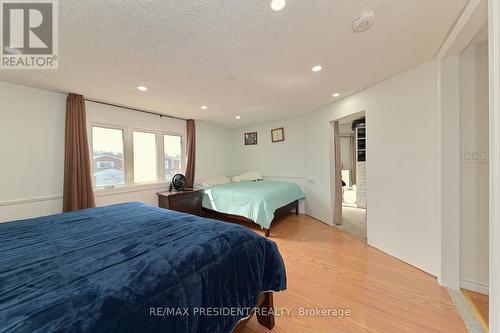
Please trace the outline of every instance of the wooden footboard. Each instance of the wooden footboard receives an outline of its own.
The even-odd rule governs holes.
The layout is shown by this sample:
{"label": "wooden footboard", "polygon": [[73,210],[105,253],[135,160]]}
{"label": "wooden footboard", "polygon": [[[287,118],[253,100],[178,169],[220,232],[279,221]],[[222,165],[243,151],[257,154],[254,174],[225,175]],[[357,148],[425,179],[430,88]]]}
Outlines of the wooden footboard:
{"label": "wooden footboard", "polygon": [[275,326],[275,321],[273,309],[273,292],[266,292],[259,295],[258,303],[256,309],[253,309],[249,317],[239,322],[232,332],[235,333],[242,329],[255,313],[257,317],[259,324],[265,327],[270,330]]}
{"label": "wooden footboard", "polygon": [[[214,217],[218,219],[222,219],[222,220],[231,222],[231,220],[241,221],[249,223],[256,223],[248,218],[242,216],[222,213],[214,211],[209,209],[203,208],[203,216],[210,217]],[[271,224],[271,226],[273,222],[289,213],[290,211],[295,210],[295,214],[298,215],[299,213],[299,201],[297,200],[284,206],[277,209],[274,214],[274,218]],[[265,235],[268,238],[270,234],[270,229],[264,229]]]}

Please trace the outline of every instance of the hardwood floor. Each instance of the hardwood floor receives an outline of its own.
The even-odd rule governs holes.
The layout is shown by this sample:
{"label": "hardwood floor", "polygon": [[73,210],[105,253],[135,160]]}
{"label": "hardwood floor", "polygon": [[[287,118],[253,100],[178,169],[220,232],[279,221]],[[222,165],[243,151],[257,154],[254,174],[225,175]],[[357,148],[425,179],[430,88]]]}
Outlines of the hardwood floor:
{"label": "hardwood floor", "polygon": [[[308,332],[399,332],[466,332],[465,326],[450,298],[446,289],[439,286],[434,277],[381,252],[367,245],[365,241],[355,238],[305,215],[289,215],[272,226],[270,238],[277,243],[284,258],[287,271],[288,291],[274,294],[274,307],[290,308],[291,314],[276,317],[276,325],[273,331],[277,333]],[[336,308],[349,309],[352,314],[341,319],[333,316],[300,316],[300,307],[305,308]],[[254,316],[239,333],[270,332],[258,324]],[[259,228],[245,224],[261,234]]]}
{"label": "hardwood floor", "polygon": [[489,296],[479,293],[467,290],[462,290],[467,299],[475,309],[483,327],[488,328],[489,314]]}

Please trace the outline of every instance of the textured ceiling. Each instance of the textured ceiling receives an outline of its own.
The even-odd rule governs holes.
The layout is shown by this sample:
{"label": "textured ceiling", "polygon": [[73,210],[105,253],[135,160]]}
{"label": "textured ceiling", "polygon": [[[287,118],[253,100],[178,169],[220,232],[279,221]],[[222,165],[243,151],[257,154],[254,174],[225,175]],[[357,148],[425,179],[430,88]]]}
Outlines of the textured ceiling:
{"label": "textured ceiling", "polygon": [[[433,58],[466,5],[466,0],[290,0],[283,12],[271,12],[268,0],[206,0],[202,1],[156,0],[143,1],[121,0],[59,0],[59,71],[0,71],[0,79],[52,90],[79,93],[91,98],[234,127],[301,115],[333,101],[332,92],[340,92],[345,96]],[[351,28],[353,16],[366,9],[375,9],[377,17],[374,27],[363,33],[354,33]],[[312,65],[323,65],[323,72],[311,73]],[[144,94],[135,89],[140,83],[150,90]],[[208,105],[208,111],[200,110],[200,105]]]}

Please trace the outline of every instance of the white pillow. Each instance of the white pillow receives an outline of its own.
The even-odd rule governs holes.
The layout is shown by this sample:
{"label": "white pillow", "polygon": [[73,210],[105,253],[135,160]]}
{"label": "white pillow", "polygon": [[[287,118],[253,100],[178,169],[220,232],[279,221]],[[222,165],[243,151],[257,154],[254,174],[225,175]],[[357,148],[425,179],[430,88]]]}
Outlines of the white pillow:
{"label": "white pillow", "polygon": [[231,183],[231,180],[226,176],[213,176],[215,177],[206,178],[202,180],[202,182],[203,186],[207,187],[218,186],[227,184]]}
{"label": "white pillow", "polygon": [[260,172],[248,172],[238,176],[241,180],[239,181],[253,181],[262,180],[263,178],[262,173]]}

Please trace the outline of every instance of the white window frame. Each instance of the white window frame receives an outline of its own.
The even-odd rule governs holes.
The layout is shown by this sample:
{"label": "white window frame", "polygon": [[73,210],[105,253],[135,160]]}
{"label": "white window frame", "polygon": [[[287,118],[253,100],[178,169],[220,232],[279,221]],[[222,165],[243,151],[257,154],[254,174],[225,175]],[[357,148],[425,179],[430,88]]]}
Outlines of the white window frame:
{"label": "white window frame", "polygon": [[104,186],[96,186],[93,182],[93,187],[94,191],[108,189],[112,188],[125,187],[127,184],[127,167],[126,162],[127,156],[125,138],[126,134],[124,128],[119,127],[111,125],[97,124],[91,124],[90,129],[90,151],[92,155],[91,157],[92,161],[91,166],[92,164],[92,181],[94,182],[94,174],[96,171],[94,167],[93,154],[93,144],[94,140],[92,128],[97,127],[107,129],[118,130],[122,131],[123,155],[123,163],[125,179],[125,184],[121,184]]}
{"label": "white window frame", "polygon": [[[106,123],[92,122],[90,125],[90,150],[93,156],[93,144],[92,127],[98,127],[112,129],[121,130],[123,134],[123,148],[124,161],[123,161],[125,177],[125,185],[120,185],[102,186],[98,187],[93,184],[93,189],[100,192],[131,188],[137,189],[150,187],[167,186],[170,184],[170,179],[165,179],[164,144],[164,135],[180,136],[181,140],[181,161],[183,170],[185,170],[186,155],[185,138],[185,134],[176,132],[159,130],[137,127],[119,126]],[[157,180],[152,182],[142,183],[134,183],[134,165],[133,142],[133,131],[138,132],[151,133],[156,135],[157,167]],[[94,167],[94,163],[92,163],[92,174],[95,172]]]}

